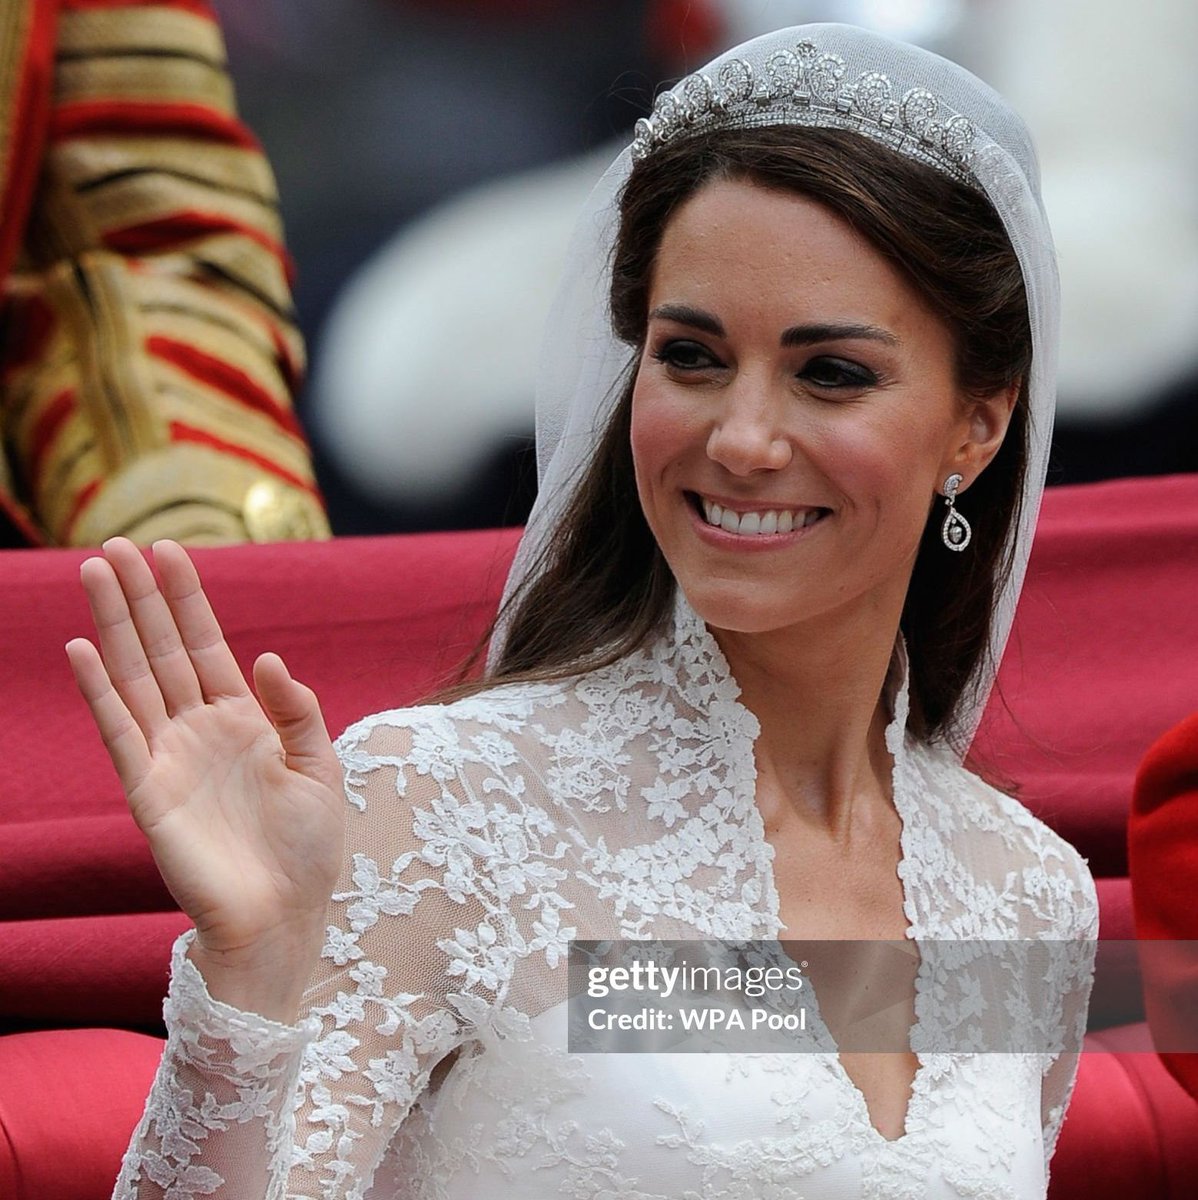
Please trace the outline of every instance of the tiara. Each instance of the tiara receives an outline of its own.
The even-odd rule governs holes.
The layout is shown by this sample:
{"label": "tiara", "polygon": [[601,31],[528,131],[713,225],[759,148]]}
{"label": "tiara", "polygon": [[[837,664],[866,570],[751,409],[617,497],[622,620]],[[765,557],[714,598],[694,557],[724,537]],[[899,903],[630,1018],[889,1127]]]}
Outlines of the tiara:
{"label": "tiara", "polygon": [[630,153],[636,162],[669,143],[690,134],[727,127],[760,127],[782,124],[839,127],[859,132],[946,173],[961,182],[980,188],[971,170],[977,131],[971,120],[948,109],[933,92],[916,86],[898,97],[890,77],[879,71],[864,72],[854,81],[845,81],[846,64],[838,54],[820,53],[814,43],[804,39],[793,48],[774,52],[765,62],[758,76],[750,62],[738,58],[722,62],[714,79],[698,71],[658,97],[649,116],[637,121]]}

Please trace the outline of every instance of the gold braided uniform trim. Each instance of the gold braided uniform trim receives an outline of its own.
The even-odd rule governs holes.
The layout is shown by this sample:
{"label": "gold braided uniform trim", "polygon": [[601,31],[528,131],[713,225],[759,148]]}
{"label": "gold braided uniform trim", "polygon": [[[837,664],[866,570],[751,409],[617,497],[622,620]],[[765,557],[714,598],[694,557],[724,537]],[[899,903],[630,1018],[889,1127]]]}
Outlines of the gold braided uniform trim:
{"label": "gold braided uniform trim", "polygon": [[234,93],[229,79],[218,67],[186,57],[145,57],[119,56],[114,58],[99,57],[77,60],[60,60],[56,72],[55,101],[61,105],[119,98],[123,101],[170,104],[198,104],[218,112],[229,114],[234,111]]}
{"label": "gold braided uniform trim", "polygon": [[272,243],[280,243],[282,238],[281,223],[276,209],[259,201],[166,173],[145,173],[114,180],[106,186],[88,191],[84,207],[96,236],[103,239],[114,231],[168,219],[181,212],[219,212],[224,218]]}
{"label": "gold braided uniform trim", "polygon": [[[183,443],[172,445],[135,463],[119,477],[106,481],[81,516],[72,532],[72,545],[92,545],[120,532],[143,544],[158,537],[175,537],[202,517],[208,531],[200,536],[206,541],[318,539],[328,536],[328,522],[316,497],[270,479],[254,466],[207,448]],[[247,528],[247,504],[258,484],[265,484],[277,499],[281,517],[275,527]],[[195,540],[196,532],[187,533],[188,540]]]}
{"label": "gold braided uniform trim", "polygon": [[[95,497],[95,483],[126,476],[145,478],[135,464],[183,436],[204,435],[226,446],[226,456],[203,446],[202,460],[208,473],[219,476],[225,461],[236,494],[244,497],[250,479],[296,480],[296,488],[314,486],[307,444],[293,431],[289,395],[276,369],[269,321],[254,306],[212,294],[212,288],[179,278],[134,270],[117,255],[91,254],[45,273],[45,295],[64,319],[41,356],[28,370],[15,372],[8,393],[8,426],[32,477],[34,505],[57,540],[86,545],[98,518],[89,515],[78,527],[72,523],[82,497]],[[160,341],[199,355],[244,379],[248,392],[232,391],[153,350]],[[44,433],[66,393],[74,395],[69,415],[54,422],[50,441]],[[108,501],[96,511],[110,515],[127,489],[107,492]],[[206,494],[220,494],[226,507],[233,502],[214,479]],[[149,480],[162,488],[173,477],[154,474]],[[328,529],[309,514],[308,524],[313,530]],[[251,402],[256,395],[265,409]]]}
{"label": "gold braided uniform trim", "polygon": [[[13,121],[16,107],[15,100],[24,64],[24,55],[31,17],[31,4],[26,0],[6,0],[0,7],[0,171],[7,172],[12,156]],[[6,193],[7,178],[0,180],[0,198]]]}
{"label": "gold braided uniform trim", "polygon": [[57,43],[60,60],[87,55],[145,52],[186,55],[222,68],[226,61],[223,39],[215,23],[195,13],[170,8],[145,5],[132,5],[126,8],[115,8],[69,11],[61,13]]}
{"label": "gold braided uniform trim", "polygon": [[234,115],[219,29],[199,14],[133,3],[125,7],[62,13],[55,85],[56,112],[20,266],[4,283],[12,338],[1,366],[0,429],[13,460],[0,483],[33,511],[52,542],[84,546],[122,531],[142,542],[164,535],[208,542],[329,536],[305,443],[294,419],[290,388],[303,366],[302,345],[294,322],[273,175]]}
{"label": "gold braided uniform trim", "polygon": [[102,188],[110,177],[116,180],[135,174],[164,174],[192,180],[209,188],[254,200],[275,210],[278,206],[275,185],[269,166],[258,152],[238,147],[209,144],[198,155],[193,144],[165,138],[132,136],[119,138],[91,138],[84,142],[64,142],[54,149],[55,167],[76,192]]}

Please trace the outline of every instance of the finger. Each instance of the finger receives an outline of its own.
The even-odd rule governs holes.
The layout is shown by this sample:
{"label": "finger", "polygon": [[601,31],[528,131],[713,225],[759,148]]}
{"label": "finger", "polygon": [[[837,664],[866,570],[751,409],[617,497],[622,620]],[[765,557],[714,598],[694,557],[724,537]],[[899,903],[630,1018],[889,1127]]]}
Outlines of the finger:
{"label": "finger", "polygon": [[141,550],[130,539],[115,537],[105,542],[102,548],[120,583],[149,667],[158,683],[167,712],[172,716],[203,704],[204,699],[194,666],[185,648],[174,617]]}
{"label": "finger", "polygon": [[98,635],[103,666],[111,684],[145,736],[149,738],[169,720],[159,685],[151,670],[139,636],[133,622],[125,596],[112,565],[105,558],[93,557],[81,563],[80,576]]}
{"label": "finger", "polygon": [[152,766],[150,753],[143,733],[112,684],[96,647],[85,639],[79,638],[67,643],[65,648],[77,686],[90,708],[93,718],[127,795],[135,789]]}
{"label": "finger", "polygon": [[247,696],[250,690],[209,603],[194,564],[184,548],[176,542],[165,540],[154,543],[153,552],[162,583],[162,592],[169,607],[205,699],[210,701],[222,696]]}
{"label": "finger", "polygon": [[272,652],[259,656],[254,665],[254,681],[263,706],[277,732],[287,757],[287,765],[307,776],[328,782],[327,773],[333,768],[336,758],[317,697],[311,689],[293,679],[280,656]]}

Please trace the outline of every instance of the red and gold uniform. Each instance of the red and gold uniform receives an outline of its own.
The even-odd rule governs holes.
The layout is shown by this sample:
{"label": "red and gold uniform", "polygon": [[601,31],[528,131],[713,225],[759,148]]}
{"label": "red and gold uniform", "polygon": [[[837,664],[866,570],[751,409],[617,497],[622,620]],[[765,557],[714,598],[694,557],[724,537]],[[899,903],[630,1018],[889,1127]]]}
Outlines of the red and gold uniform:
{"label": "red and gold uniform", "polygon": [[0,328],[0,508],[31,544],[92,546],[119,532],[143,544],[164,536],[195,543],[328,537],[328,525],[291,400],[304,356],[293,314],[274,180],[257,142],[237,119],[221,34],[204,0],[0,0],[0,276],[4,289]]}

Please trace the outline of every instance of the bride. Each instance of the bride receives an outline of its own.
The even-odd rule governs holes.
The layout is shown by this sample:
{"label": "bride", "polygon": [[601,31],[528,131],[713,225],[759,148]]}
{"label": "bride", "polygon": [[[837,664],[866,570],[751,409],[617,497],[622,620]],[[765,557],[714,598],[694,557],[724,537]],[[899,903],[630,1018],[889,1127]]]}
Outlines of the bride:
{"label": "bride", "polygon": [[[541,490],[509,581],[484,680],[446,701],[367,717],[330,744],[315,696],[271,653],[254,663],[254,695],[234,662],[185,551],[168,541],[153,547],[158,581],[131,542],[115,538],[81,570],[100,642],[72,641],[69,659],[164,878],[195,926],[174,948],[164,1058],[114,1194],[118,1197],[739,1198],[1041,1196],[1075,1072],[1098,915],[1084,860],[1019,805],[961,765],[1013,619],[1042,488],[1052,414],[1057,300],[1053,255],[1027,132],[999,97],[953,63],[849,26],[818,25],[780,31],[734,49],[663,95],[588,202],[547,337],[539,403]],[[813,1054],[576,1054],[567,1045],[567,953],[572,940],[769,939],[910,940],[922,948],[918,977],[905,999],[909,1043],[886,1055],[839,1048],[818,1019]],[[1040,987],[1031,1023],[1047,1037],[1023,1054],[976,1053],[996,1014],[970,1008],[971,968],[937,974],[922,947],[965,939],[1073,943],[1079,950]]]}

